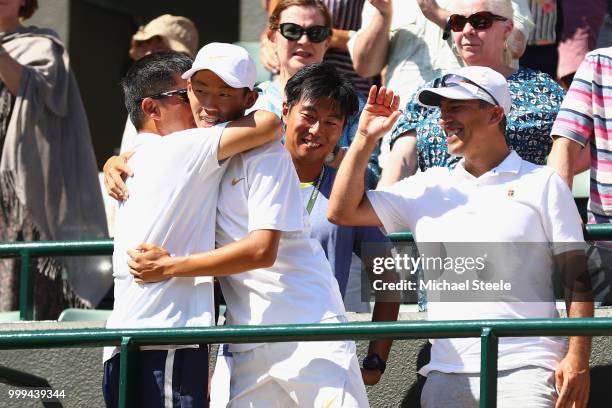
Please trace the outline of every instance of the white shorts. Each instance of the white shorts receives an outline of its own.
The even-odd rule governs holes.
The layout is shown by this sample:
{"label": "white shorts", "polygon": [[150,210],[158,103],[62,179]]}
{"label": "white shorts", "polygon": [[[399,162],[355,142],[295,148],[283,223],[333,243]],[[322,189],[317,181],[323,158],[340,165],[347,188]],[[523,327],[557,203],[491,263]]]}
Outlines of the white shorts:
{"label": "white shorts", "polygon": [[265,344],[254,349],[243,352],[234,352],[231,373],[229,407],[235,408],[244,407],[330,407],[369,407],[367,397],[355,351],[355,344],[351,341],[337,341],[333,342],[302,342]]}

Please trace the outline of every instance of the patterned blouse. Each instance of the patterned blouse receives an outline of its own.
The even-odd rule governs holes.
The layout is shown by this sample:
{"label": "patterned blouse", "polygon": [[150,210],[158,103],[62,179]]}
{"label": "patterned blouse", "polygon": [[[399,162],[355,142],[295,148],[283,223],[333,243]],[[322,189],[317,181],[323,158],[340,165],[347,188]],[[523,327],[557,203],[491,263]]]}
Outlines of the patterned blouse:
{"label": "patterned blouse", "polygon": [[[507,79],[513,107],[507,118],[506,139],[510,148],[514,150],[525,160],[543,165],[552,145],[550,132],[565,94],[564,90],[547,74],[527,68],[520,68]],[[404,133],[415,129],[417,136],[417,151],[419,168],[423,171],[431,167],[454,167],[460,158],[448,154],[446,138],[439,124],[440,112],[439,108],[425,108],[416,101],[416,92],[407,104],[405,111],[394,128],[391,138],[391,146]],[[438,87],[442,77],[428,83],[423,87]]]}

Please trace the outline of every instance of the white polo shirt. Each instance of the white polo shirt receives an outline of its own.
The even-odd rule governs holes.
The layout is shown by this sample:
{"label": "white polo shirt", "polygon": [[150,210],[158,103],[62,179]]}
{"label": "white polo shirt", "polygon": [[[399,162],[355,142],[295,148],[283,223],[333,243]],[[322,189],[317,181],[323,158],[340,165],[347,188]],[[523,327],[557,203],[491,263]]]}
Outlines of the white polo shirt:
{"label": "white polo shirt", "polygon": [[[208,251],[214,249],[215,218],[219,184],[225,165],[220,165],[217,159],[219,142],[225,124],[207,129],[190,129],[165,136],[143,133],[137,135],[134,154],[128,162],[134,174],[126,182],[130,194],[128,199],[120,204],[117,212],[113,260],[115,301],[113,310],[107,322],[106,328],[156,328],[212,325],[214,320],[213,284],[211,278],[173,278],[160,283],[137,284],[129,273],[127,251],[136,247],[141,243],[150,243],[163,247],[174,255],[179,256]],[[119,349],[107,346],[104,351],[104,361],[112,357]]]}
{"label": "white polo shirt", "polygon": [[[331,317],[344,315],[345,311],[337,282],[319,242],[311,238],[307,215],[302,202],[298,178],[290,156],[279,142],[273,142],[233,157],[221,182],[217,219],[216,244],[225,245],[244,238],[252,231],[266,229],[282,231],[276,261],[273,266],[218,278],[227,304],[227,322],[231,325],[249,325],[315,323]],[[232,351],[244,351],[257,346],[256,344],[230,345]]]}
{"label": "white polo shirt", "polygon": [[[463,159],[452,171],[447,168],[433,168],[400,181],[387,188],[368,192],[367,196],[384,227],[388,233],[411,230],[417,242],[511,242],[556,243],[548,251],[534,255],[540,259],[522,260],[516,268],[517,274],[540,269],[550,271],[552,255],[581,247],[584,242],[578,213],[571,192],[554,170],[524,161],[513,150],[500,165],[477,178],[466,172]],[[558,317],[549,280],[527,275],[524,282],[535,291],[550,292],[551,302],[429,302],[428,319],[433,320],[504,318],[547,318]],[[554,370],[565,352],[565,342],[563,338],[542,337],[500,338],[498,368],[504,370],[534,365]],[[431,362],[420,370],[422,376],[433,370],[444,372],[480,372],[480,340],[476,338],[462,339],[442,339],[432,340]],[[531,268],[522,268],[525,262],[530,262]]]}

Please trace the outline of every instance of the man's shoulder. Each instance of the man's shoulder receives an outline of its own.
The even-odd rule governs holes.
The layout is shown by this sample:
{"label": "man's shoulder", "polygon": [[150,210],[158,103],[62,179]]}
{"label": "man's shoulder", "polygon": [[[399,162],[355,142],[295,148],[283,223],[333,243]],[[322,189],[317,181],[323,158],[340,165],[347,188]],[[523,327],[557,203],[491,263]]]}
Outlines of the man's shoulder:
{"label": "man's shoulder", "polygon": [[590,59],[600,59],[602,58],[608,61],[609,64],[612,64],[612,47],[604,47],[606,48],[601,48],[593,50],[586,54],[586,55],[585,59],[589,60]]}
{"label": "man's shoulder", "polygon": [[256,160],[263,158],[264,155],[284,156],[289,154],[279,141],[275,140],[241,153],[239,154],[245,162]]}

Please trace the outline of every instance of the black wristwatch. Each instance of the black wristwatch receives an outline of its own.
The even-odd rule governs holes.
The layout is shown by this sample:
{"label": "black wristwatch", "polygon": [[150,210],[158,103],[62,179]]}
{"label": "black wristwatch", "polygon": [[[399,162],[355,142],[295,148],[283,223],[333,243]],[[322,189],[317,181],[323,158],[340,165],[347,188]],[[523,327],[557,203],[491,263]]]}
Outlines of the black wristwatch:
{"label": "black wristwatch", "polygon": [[362,364],[365,370],[380,370],[381,374],[385,372],[386,366],[386,362],[376,353],[372,353],[365,357]]}

